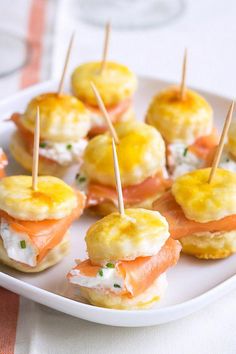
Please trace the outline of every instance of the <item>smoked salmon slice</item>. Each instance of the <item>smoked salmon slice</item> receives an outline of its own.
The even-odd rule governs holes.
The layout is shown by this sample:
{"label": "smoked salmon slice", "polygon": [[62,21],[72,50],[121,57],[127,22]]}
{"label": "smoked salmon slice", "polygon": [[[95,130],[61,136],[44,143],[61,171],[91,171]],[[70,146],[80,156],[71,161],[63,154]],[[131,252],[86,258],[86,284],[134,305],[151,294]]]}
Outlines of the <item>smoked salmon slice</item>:
{"label": "smoked salmon slice", "polygon": [[[138,295],[142,293],[151,286],[154,281],[163,273],[170,267],[176,264],[179,258],[181,247],[179,243],[173,239],[169,238],[161,249],[156,255],[149,257],[139,257],[132,261],[120,261],[116,264],[116,268],[121,277],[124,279],[124,283],[129,285],[122,291],[122,295],[133,297]],[[90,260],[85,260],[87,261],[82,262],[73,269],[80,270],[80,274],[89,277],[96,277],[101,267],[92,264]],[[68,273],[68,278],[70,278],[72,274]]]}
{"label": "smoked salmon slice", "polygon": [[194,143],[195,144],[190,145],[189,150],[201,159],[206,160],[207,157],[210,151],[218,145],[219,140],[217,132],[215,128],[214,128],[211,134],[198,138]]}
{"label": "smoked salmon slice", "polygon": [[[138,203],[160,192],[164,192],[171,187],[172,183],[170,179],[164,179],[161,173],[154,176],[148,178],[141,183],[136,185],[130,186],[123,188],[123,197],[125,204],[133,204]],[[99,204],[105,200],[108,200],[116,203],[117,199],[117,192],[115,188],[91,182],[88,186],[87,201],[87,207]]]}
{"label": "smoked salmon slice", "polygon": [[154,202],[153,207],[154,210],[158,211],[166,218],[169,225],[170,236],[175,239],[179,239],[185,236],[189,236],[201,232],[213,232],[230,231],[236,229],[236,215],[231,215],[216,221],[212,221],[204,223],[200,223],[186,218],[182,209],[176,202],[174,197],[171,192],[167,192]]}
{"label": "smoked salmon slice", "polygon": [[0,178],[4,177],[5,175],[4,167],[6,166],[8,161],[6,156],[4,152],[1,152],[0,155]]}
{"label": "smoked salmon slice", "polygon": [[[21,115],[18,113],[14,113],[11,117],[11,119],[15,124],[22,138],[26,148],[28,152],[32,155],[33,155],[34,138],[34,134],[25,128],[21,122]],[[39,154],[40,159],[50,163],[52,164],[56,164],[57,163],[56,161],[41,155]]]}
{"label": "smoked salmon slice", "polygon": [[[110,107],[106,107],[108,113],[113,123],[116,123],[120,121],[122,115],[127,111],[130,106],[132,102],[132,100],[131,99],[127,99],[114,106]],[[90,137],[100,134],[105,133],[103,132],[107,131],[107,126],[104,121],[104,125],[96,125],[91,128],[89,134]],[[92,112],[97,115],[101,117],[101,112],[99,108],[94,106],[88,105],[84,105]]]}
{"label": "smoked salmon slice", "polygon": [[32,243],[38,251],[37,261],[39,262],[43,259],[50,249],[52,249],[61,242],[66,232],[74,220],[82,214],[84,206],[84,197],[79,195],[78,196],[78,203],[77,207],[73,210],[71,214],[64,218],[56,220],[29,221],[18,220],[10,216],[4,211],[0,210],[0,218],[4,218],[9,224],[12,229],[19,233],[26,233],[29,237]]}
{"label": "smoked salmon slice", "polygon": [[[192,152],[195,155],[199,158],[205,161],[209,161],[209,154],[213,151],[215,151],[215,149],[218,144],[219,140],[217,132],[215,128],[214,128],[211,134],[198,138],[193,144],[188,147],[188,151]],[[167,159],[169,168],[173,167],[175,163],[174,162],[171,155],[171,152],[167,144]],[[205,162],[204,166],[207,163]]]}
{"label": "smoked salmon slice", "polygon": [[14,113],[11,117],[11,119],[15,124],[19,131],[23,139],[25,145],[30,153],[32,153],[33,149],[34,141],[34,134],[28,130],[24,127],[21,121],[21,114],[17,113]]}

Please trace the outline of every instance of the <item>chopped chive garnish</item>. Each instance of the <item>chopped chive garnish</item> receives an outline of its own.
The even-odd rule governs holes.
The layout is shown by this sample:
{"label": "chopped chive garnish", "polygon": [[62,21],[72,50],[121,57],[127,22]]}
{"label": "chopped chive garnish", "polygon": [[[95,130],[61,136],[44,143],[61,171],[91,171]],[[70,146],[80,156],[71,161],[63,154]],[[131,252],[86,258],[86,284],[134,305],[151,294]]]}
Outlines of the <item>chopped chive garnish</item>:
{"label": "chopped chive garnish", "polygon": [[99,272],[98,272],[101,277],[103,276],[103,270],[101,269],[100,268]]}
{"label": "chopped chive garnish", "polygon": [[47,146],[45,142],[42,142],[38,145],[42,148],[45,148]]}
{"label": "chopped chive garnish", "polygon": [[79,182],[83,182],[86,181],[86,177],[81,176],[79,179]]}
{"label": "chopped chive garnish", "polygon": [[76,180],[80,183],[85,182],[86,181],[86,177],[84,176],[80,176],[80,174],[77,174],[76,176]]}
{"label": "chopped chive garnish", "polygon": [[71,150],[72,149],[72,145],[70,144],[69,144],[66,146],[67,150]]}
{"label": "chopped chive garnish", "polygon": [[23,250],[24,249],[26,248],[26,244],[25,240],[21,240],[20,242],[20,246]]}
{"label": "chopped chive garnish", "polygon": [[188,148],[187,147],[184,149],[183,156],[185,157],[186,156],[188,152]]}
{"label": "chopped chive garnish", "polygon": [[121,286],[119,284],[115,283],[114,286],[116,288],[121,288]]}
{"label": "chopped chive garnish", "polygon": [[107,263],[106,266],[108,268],[115,268],[115,265],[112,263]]}

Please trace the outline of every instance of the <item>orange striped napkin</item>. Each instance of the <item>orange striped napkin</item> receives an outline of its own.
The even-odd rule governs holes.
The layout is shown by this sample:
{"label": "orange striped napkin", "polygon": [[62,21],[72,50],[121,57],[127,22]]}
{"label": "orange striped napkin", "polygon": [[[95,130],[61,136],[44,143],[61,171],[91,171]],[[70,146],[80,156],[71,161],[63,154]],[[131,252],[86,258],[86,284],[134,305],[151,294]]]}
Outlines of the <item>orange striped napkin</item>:
{"label": "orange striped napkin", "polygon": [[[43,67],[42,66],[44,51],[46,51],[45,44],[45,39],[50,34],[46,32],[49,31],[52,25],[53,18],[47,18],[48,11],[48,7],[52,5],[46,0],[22,0],[28,3],[29,8],[24,19],[25,23],[19,23],[20,26],[25,27],[27,22],[26,33],[26,39],[30,45],[31,49],[31,53],[30,62],[22,70],[19,76],[15,77],[19,81],[18,88],[22,89],[36,83],[41,80]],[[14,353],[16,334],[17,322],[19,307],[19,296],[5,289],[0,288],[0,354],[10,354]],[[19,14],[21,11],[22,2],[14,3],[14,7],[19,7]],[[9,7],[13,5],[9,1]],[[50,24],[46,22],[50,20]]]}

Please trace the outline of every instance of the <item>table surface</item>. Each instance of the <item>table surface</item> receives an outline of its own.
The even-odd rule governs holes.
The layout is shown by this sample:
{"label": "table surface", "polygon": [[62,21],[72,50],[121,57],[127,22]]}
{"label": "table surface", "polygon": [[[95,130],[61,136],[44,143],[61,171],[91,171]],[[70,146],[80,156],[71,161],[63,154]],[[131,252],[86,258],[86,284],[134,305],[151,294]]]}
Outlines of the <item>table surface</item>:
{"label": "table surface", "polygon": [[[132,353],[187,354],[235,354],[236,350],[235,328],[236,324],[236,291],[197,313],[186,318],[172,323],[154,327],[144,328],[116,328],[93,324],[54,311],[23,298],[20,299],[20,310],[18,318],[15,350],[15,354],[62,354],[66,353],[101,354]],[[236,54],[235,38],[236,34],[236,2],[232,0],[186,0],[186,9],[182,16],[166,26],[154,29],[138,31],[112,31],[109,58],[123,62],[131,67],[136,73],[167,79],[175,82],[179,82],[184,47],[188,48],[189,55],[187,77],[187,84],[229,96],[234,97],[236,88],[235,70]],[[80,22],[79,17],[79,2],[75,0],[60,0],[57,4],[57,11],[53,0],[50,0],[47,17],[55,20],[54,33],[50,32],[47,39],[48,51],[44,59],[44,69],[41,73],[41,80],[49,77],[58,78],[60,74],[64,55],[71,32],[76,28],[76,41],[69,67],[69,71],[80,63],[89,60],[99,59],[102,51],[103,30]],[[17,89],[16,78],[0,79],[0,95],[9,94]],[[28,6],[29,0],[24,0],[19,6]]]}

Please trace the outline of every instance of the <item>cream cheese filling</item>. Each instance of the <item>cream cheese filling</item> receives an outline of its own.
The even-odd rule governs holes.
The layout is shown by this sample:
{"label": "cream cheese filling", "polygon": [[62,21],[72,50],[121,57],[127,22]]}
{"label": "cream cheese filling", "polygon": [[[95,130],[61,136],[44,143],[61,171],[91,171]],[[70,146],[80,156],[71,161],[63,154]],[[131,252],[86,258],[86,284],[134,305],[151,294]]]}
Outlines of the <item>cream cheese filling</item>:
{"label": "cream cheese filling", "polygon": [[123,278],[118,274],[118,272],[113,263],[107,263],[107,266],[102,266],[95,277],[86,276],[82,274],[79,270],[75,269],[71,270],[70,273],[71,276],[70,281],[73,284],[89,288],[108,290],[110,290],[113,292],[118,293],[122,291],[125,287]]}
{"label": "cream cheese filling", "polygon": [[173,143],[168,146],[171,155],[169,158],[169,163],[171,167],[171,177],[174,179],[187,173],[194,170],[201,168],[203,165],[203,160],[198,157],[194,154],[188,150],[188,146],[186,144],[180,143]]}
{"label": "cream cheese filling", "polygon": [[219,167],[233,172],[236,172],[236,161],[234,160],[229,152],[230,151],[224,150],[222,154],[220,162]]}
{"label": "cream cheese filling", "polygon": [[3,244],[9,258],[14,260],[28,265],[32,267],[37,266],[37,252],[36,250],[29,241],[29,236],[25,233],[19,233],[12,229],[8,223],[4,218],[1,218],[0,227],[0,235],[3,241]]}
{"label": "cream cheese filling", "polygon": [[54,161],[55,161],[61,165],[65,166],[69,165],[73,163],[80,162],[87,144],[87,140],[85,139],[80,139],[79,141],[75,142],[76,141],[68,142],[58,142],[44,141],[40,143],[39,154],[44,157],[48,158]]}

